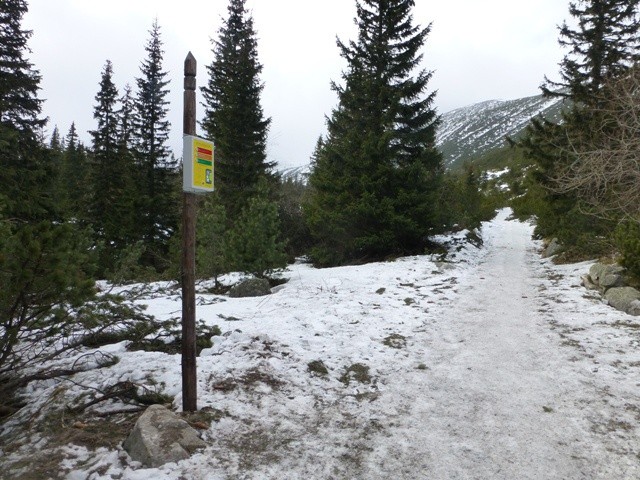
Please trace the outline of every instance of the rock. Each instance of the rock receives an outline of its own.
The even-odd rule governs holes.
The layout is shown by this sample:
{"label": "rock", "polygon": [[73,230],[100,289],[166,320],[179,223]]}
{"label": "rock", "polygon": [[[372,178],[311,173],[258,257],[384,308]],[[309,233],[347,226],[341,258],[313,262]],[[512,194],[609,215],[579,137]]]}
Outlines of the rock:
{"label": "rock", "polygon": [[595,263],[590,267],[589,274],[589,275],[593,283],[599,285],[599,280],[601,276],[602,272],[605,267],[605,265],[601,263]]}
{"label": "rock", "polygon": [[591,266],[589,274],[591,281],[603,290],[606,290],[610,288],[623,286],[624,282],[623,274],[625,270],[624,267],[617,265],[608,265],[597,263]]}
{"label": "rock", "polygon": [[600,288],[607,289],[615,287],[620,287],[624,285],[624,278],[622,274],[614,273],[605,273],[600,280]]}
{"label": "rock", "polygon": [[631,315],[640,315],[640,292],[634,288],[630,287],[616,287],[608,289],[604,296],[604,297],[609,303],[613,307]]}
{"label": "rock", "polygon": [[556,255],[561,252],[562,248],[562,247],[557,238],[554,238],[545,249],[542,254],[543,259],[544,258],[548,258],[553,256]]}
{"label": "rock", "polygon": [[142,415],[136,423],[130,435],[124,442],[123,446],[133,460],[141,462],[145,467],[159,467],[167,463],[186,459],[197,450],[206,446],[205,442],[199,437],[196,431],[189,424],[161,405],[151,405]]}
{"label": "rock", "polygon": [[238,298],[265,296],[271,293],[271,289],[268,279],[252,278],[240,282],[230,289],[229,293],[229,297]]}
{"label": "rock", "polygon": [[621,275],[625,272],[625,268],[619,265],[615,264],[608,264],[596,263],[591,266],[589,273],[590,276],[594,282],[600,284],[602,280],[602,278],[608,275]]}
{"label": "rock", "polygon": [[443,271],[452,270],[456,268],[455,264],[451,262],[441,261],[438,261],[434,262],[436,267],[441,271]]}

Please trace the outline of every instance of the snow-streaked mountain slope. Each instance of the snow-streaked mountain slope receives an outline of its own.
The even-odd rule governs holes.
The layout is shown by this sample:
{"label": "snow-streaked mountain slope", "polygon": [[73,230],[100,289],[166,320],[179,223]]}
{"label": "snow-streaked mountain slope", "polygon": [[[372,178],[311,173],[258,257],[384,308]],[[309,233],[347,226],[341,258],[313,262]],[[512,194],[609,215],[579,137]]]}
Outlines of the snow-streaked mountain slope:
{"label": "snow-streaked mountain slope", "polygon": [[558,120],[562,104],[561,100],[557,98],[544,98],[540,95],[513,100],[505,101],[492,100],[483,102],[451,111],[442,115],[442,122],[437,134],[437,145],[442,152],[447,168],[454,168],[466,161],[471,160],[493,149],[504,146],[506,137],[517,137],[524,129],[532,118],[538,116]]}
{"label": "snow-streaked mountain slope", "polygon": [[[538,95],[509,101],[491,100],[464,107],[442,114],[440,126],[437,133],[437,145],[443,155],[445,166],[450,169],[460,166],[466,161],[470,161],[493,149],[505,146],[507,137],[515,138],[521,134],[531,119],[540,116],[559,122],[562,105],[562,100],[557,98],[548,99]],[[293,178],[300,181],[306,181],[310,172],[311,164],[297,167],[281,168],[279,173],[286,178]]]}
{"label": "snow-streaked mountain slope", "polygon": [[300,182],[306,183],[311,172],[311,164],[301,166],[280,168],[277,172],[285,179],[289,179]]}

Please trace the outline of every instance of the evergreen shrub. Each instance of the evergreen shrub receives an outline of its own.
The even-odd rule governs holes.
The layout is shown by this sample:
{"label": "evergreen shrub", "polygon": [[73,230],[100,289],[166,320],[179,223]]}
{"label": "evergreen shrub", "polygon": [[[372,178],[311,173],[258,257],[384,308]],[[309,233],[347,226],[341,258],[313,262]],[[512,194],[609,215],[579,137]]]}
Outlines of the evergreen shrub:
{"label": "evergreen shrub", "polygon": [[635,277],[640,278],[640,223],[636,222],[623,222],[617,228],[615,234],[616,243],[622,255],[622,259],[621,264]]}
{"label": "evergreen shrub", "polygon": [[264,278],[278,269],[284,268],[288,262],[284,249],[284,244],[280,239],[280,230],[277,204],[268,198],[266,182],[261,181],[258,190],[258,194],[249,200],[248,204],[242,211],[239,218],[228,235],[228,253],[232,269],[251,274],[259,278]]}

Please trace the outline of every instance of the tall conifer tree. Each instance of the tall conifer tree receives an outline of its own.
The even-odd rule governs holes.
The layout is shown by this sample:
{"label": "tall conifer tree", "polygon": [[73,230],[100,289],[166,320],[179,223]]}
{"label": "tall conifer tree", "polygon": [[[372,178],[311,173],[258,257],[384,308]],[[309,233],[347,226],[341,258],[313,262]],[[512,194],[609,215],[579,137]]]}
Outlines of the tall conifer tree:
{"label": "tall conifer tree", "polygon": [[85,148],[79,140],[74,121],[71,125],[64,142],[65,146],[62,161],[62,165],[60,179],[61,187],[63,191],[62,211],[67,219],[81,220],[87,222],[89,221],[88,213],[86,207],[91,201],[90,195],[91,187],[90,169]]}
{"label": "tall conifer tree", "polygon": [[120,106],[118,113],[117,140],[117,167],[120,171],[121,184],[120,189],[121,198],[119,202],[121,206],[120,233],[123,243],[129,246],[142,238],[142,234],[139,223],[139,212],[144,211],[146,204],[144,197],[140,192],[136,177],[137,171],[134,145],[133,144],[135,127],[134,123],[135,117],[135,106],[131,87],[127,84],[124,88],[124,92],[119,100]]}
{"label": "tall conifer tree", "polygon": [[316,245],[313,256],[316,263],[325,265],[419,251],[423,247],[426,236],[435,226],[434,204],[442,167],[441,157],[435,147],[435,133],[439,119],[433,107],[435,92],[428,93],[426,89],[432,73],[420,68],[423,56],[420,52],[431,28],[414,26],[411,12],[414,0],[357,0],[358,40],[347,43],[337,41],[342,55],[349,65],[343,75],[344,85],[332,84],[339,97],[339,104],[328,120],[328,136],[318,144],[310,180],[312,194],[305,211]]}
{"label": "tall conifer tree", "polygon": [[63,163],[63,145],[57,125],[54,128],[50,138],[48,146],[51,165],[51,178],[48,184],[51,191],[51,196],[57,213],[61,215],[63,208],[63,203],[64,193],[61,187],[61,174]]}
{"label": "tall conifer tree", "polygon": [[134,103],[135,107],[135,138],[136,148],[145,171],[148,185],[149,195],[153,196],[155,192],[155,179],[153,173],[156,168],[163,166],[169,159],[169,150],[167,143],[169,132],[169,123],[167,117],[169,101],[165,98],[169,94],[167,72],[163,70],[163,57],[164,53],[159,23],[155,20],[149,32],[150,36],[145,48],[148,57],[142,61],[140,68],[142,76],[136,79],[137,92]]}
{"label": "tall conifer tree", "polygon": [[546,78],[541,88],[545,95],[566,97],[579,106],[588,106],[599,97],[598,93],[607,81],[621,74],[640,58],[640,33],[638,29],[638,7],[640,0],[579,0],[570,3],[569,13],[576,21],[576,27],[572,28],[565,21],[559,30],[559,44],[570,50],[560,63],[560,82],[555,82]]}
{"label": "tall conifer tree", "polygon": [[135,118],[135,105],[131,86],[128,83],[124,88],[124,92],[120,100],[121,107],[119,113],[118,136],[118,143],[120,148],[128,150],[132,155],[134,150]]}
{"label": "tall conifer tree", "polygon": [[260,101],[263,85],[259,78],[262,68],[257,56],[257,41],[252,18],[245,6],[245,0],[229,0],[228,15],[218,33],[218,37],[213,43],[214,60],[208,68],[209,81],[202,90],[205,101],[205,117],[201,125],[216,145],[216,159],[215,182],[229,219],[233,220],[248,203],[248,199],[256,193],[258,181],[261,177],[268,177],[274,164],[267,161],[266,144],[270,120],[264,116]]}
{"label": "tall conifer tree", "polygon": [[61,152],[63,148],[63,144],[58,127],[56,125],[51,135],[51,137],[49,143],[49,148],[57,152]]}
{"label": "tall conifer tree", "polygon": [[102,219],[102,221],[98,220],[98,224],[104,226],[105,216],[109,215],[116,191],[118,187],[116,179],[113,174],[113,165],[117,156],[118,138],[118,91],[113,81],[113,67],[111,61],[107,60],[101,75],[100,88],[95,98],[94,117],[97,123],[96,129],[90,132],[93,139],[92,149],[95,165],[95,180],[93,209],[94,219]]}
{"label": "tall conifer tree", "polygon": [[5,196],[7,213],[11,218],[30,219],[46,217],[52,206],[43,186],[48,176],[47,166],[43,161],[46,157],[38,140],[38,132],[45,124],[45,120],[40,117],[42,103],[38,96],[40,76],[26,57],[29,50],[27,42],[33,32],[22,28],[22,20],[28,9],[26,0],[0,0],[0,167],[0,196]]}
{"label": "tall conifer tree", "polygon": [[14,128],[27,135],[33,135],[45,124],[45,120],[39,118],[42,101],[36,97],[39,89],[40,75],[24,55],[30,51],[27,44],[32,32],[22,28],[22,18],[28,9],[26,0],[0,0],[0,124]]}
{"label": "tall conifer tree", "polygon": [[574,161],[572,150],[593,141],[592,132],[596,131],[601,119],[597,112],[601,107],[603,96],[599,93],[607,83],[624,72],[640,58],[640,45],[638,7],[640,0],[579,0],[570,3],[569,12],[576,22],[573,28],[566,22],[559,28],[559,43],[570,50],[560,63],[560,81],[554,82],[546,78],[541,88],[545,96],[567,98],[561,123],[538,119],[533,120],[520,144],[529,158],[536,162],[537,168],[530,172],[531,187],[526,198],[532,206],[537,217],[537,234],[548,237],[556,236],[568,247],[576,247],[591,256],[599,252],[589,250],[598,244],[595,238],[603,238],[612,226],[586,213],[575,195],[554,191],[555,178],[561,170]]}
{"label": "tall conifer tree", "polygon": [[118,91],[113,81],[113,69],[111,61],[107,61],[101,76],[100,89],[95,98],[97,103],[94,109],[94,117],[97,122],[97,129],[91,132],[93,139],[93,147],[92,151],[94,164],[93,175],[93,200],[91,204],[91,218],[99,239],[103,242],[104,254],[100,262],[101,273],[112,267],[119,252],[127,246],[129,237],[123,224],[123,219],[130,215],[133,208],[127,189],[130,171],[119,147],[119,133],[120,121],[118,105]]}
{"label": "tall conifer tree", "polygon": [[150,36],[145,48],[147,55],[140,66],[141,76],[136,79],[137,90],[134,102],[134,146],[142,175],[140,183],[143,187],[145,203],[143,209],[144,214],[142,223],[143,235],[146,244],[145,263],[158,267],[166,253],[168,237],[175,228],[177,220],[173,205],[172,186],[171,177],[176,164],[171,159],[167,144],[170,125],[167,116],[169,103],[167,99],[169,81],[167,77],[168,73],[163,70],[163,45],[160,28],[156,19],[149,32]]}

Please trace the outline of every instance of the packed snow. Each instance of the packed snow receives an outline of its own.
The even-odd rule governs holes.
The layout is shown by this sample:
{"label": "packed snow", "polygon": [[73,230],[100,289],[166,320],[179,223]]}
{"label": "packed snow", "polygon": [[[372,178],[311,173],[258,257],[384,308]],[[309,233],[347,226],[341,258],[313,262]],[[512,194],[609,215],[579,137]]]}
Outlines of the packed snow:
{"label": "packed snow", "polygon": [[[241,299],[198,293],[197,317],[223,331],[198,359],[198,407],[218,411],[221,417],[202,433],[209,447],[186,460],[150,470],[131,460],[121,447],[91,449],[70,444],[62,447],[64,459],[51,477],[74,479],[410,479],[640,479],[640,324],[637,319],[612,309],[578,284],[590,263],[557,266],[539,256],[540,245],[531,239],[533,226],[509,219],[510,210],[503,210],[480,230],[484,245],[480,248],[450,237],[451,254],[446,256],[415,256],[382,263],[319,270],[300,262],[285,271],[289,281],[265,297]],[[23,446],[1,456],[2,472],[25,473],[13,470],[20,460],[50,448],[45,437],[31,433],[24,426],[56,404],[124,379],[157,388],[174,397],[173,405],[178,411],[182,405],[180,355],[126,351],[124,342],[102,350],[121,359],[116,365],[79,373],[69,382],[40,382],[29,386],[30,404],[4,424],[1,440],[23,431]],[[150,296],[142,300],[154,316],[164,320],[180,314],[180,292]],[[323,362],[327,375],[309,369],[310,362]]]}

